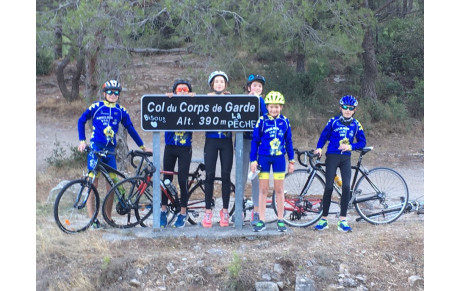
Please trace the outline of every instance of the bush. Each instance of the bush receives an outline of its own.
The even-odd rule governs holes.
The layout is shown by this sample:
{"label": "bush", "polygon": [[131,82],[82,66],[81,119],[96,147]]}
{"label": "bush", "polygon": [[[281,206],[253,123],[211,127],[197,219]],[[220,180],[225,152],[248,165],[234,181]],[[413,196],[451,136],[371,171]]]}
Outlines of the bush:
{"label": "bush", "polygon": [[422,80],[416,79],[414,88],[410,93],[409,91],[408,97],[407,104],[410,116],[417,118],[423,118],[424,116],[424,81]]}
{"label": "bush", "polygon": [[37,49],[36,56],[36,75],[49,75],[51,71],[51,66],[53,59],[50,54],[47,53],[43,51],[38,51]]}
{"label": "bush", "polygon": [[77,147],[70,147],[71,154],[68,157],[67,152],[57,139],[54,143],[54,148],[53,148],[51,156],[47,157],[46,160],[49,165],[54,167],[61,168],[66,166],[71,167],[80,167],[85,165],[87,156],[86,153],[79,152]]}

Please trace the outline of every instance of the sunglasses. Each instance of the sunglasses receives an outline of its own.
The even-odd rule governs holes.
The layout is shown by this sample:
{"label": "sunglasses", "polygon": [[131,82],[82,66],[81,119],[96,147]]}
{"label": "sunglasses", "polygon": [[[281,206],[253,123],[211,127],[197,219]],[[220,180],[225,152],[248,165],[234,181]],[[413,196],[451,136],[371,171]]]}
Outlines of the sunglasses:
{"label": "sunglasses", "polygon": [[355,106],[352,106],[342,105],[342,109],[347,110],[347,109],[351,111],[353,111],[355,108]]}
{"label": "sunglasses", "polygon": [[111,91],[113,90],[108,90],[107,89],[106,94],[110,95],[115,94],[117,97],[120,93],[121,92],[117,90]]}
{"label": "sunglasses", "polygon": [[177,93],[182,92],[189,92],[189,88],[187,87],[180,87],[182,88],[177,88],[176,91]]}

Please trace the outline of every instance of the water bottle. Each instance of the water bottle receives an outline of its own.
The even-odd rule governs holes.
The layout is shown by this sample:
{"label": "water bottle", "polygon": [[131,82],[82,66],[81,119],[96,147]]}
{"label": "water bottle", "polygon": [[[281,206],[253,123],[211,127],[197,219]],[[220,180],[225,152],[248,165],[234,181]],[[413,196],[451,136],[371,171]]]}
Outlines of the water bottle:
{"label": "water bottle", "polygon": [[334,179],[334,183],[335,182],[337,186],[341,187],[342,185],[342,181],[341,179],[337,174]]}
{"label": "water bottle", "polygon": [[166,187],[171,194],[172,196],[177,197],[177,191],[175,187],[171,182],[169,179],[165,179],[164,182],[165,187]]}
{"label": "water bottle", "polygon": [[260,165],[258,165],[257,168],[257,170],[253,173],[251,170],[248,174],[248,180],[252,180],[260,173],[261,169]]}

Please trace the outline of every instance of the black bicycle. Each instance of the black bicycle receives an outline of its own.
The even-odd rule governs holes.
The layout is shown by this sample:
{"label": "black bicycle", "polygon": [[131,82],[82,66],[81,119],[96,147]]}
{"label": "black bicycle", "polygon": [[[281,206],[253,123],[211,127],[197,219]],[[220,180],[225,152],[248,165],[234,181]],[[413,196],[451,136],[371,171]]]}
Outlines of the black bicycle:
{"label": "black bicycle", "polygon": [[[152,171],[153,165],[151,161],[145,156],[140,163],[146,162],[145,166],[141,171],[141,175],[125,179],[113,186],[106,196],[103,203],[103,210],[106,204],[110,205],[111,201],[115,201],[116,207],[111,211],[110,220],[108,216],[109,212],[103,212],[103,215],[108,224],[117,228],[129,228],[138,225],[145,227],[153,227],[153,219],[149,216],[152,214],[153,188],[151,187],[153,183],[152,178],[154,171]],[[205,182],[204,176],[205,166],[202,162],[198,162],[198,165],[192,173],[189,173],[188,185],[189,193],[189,199],[187,207],[188,222],[194,226],[203,219],[205,210],[204,188]],[[167,225],[171,224],[179,213],[181,209],[180,198],[177,190],[170,191],[165,185],[163,180],[160,179],[160,190],[168,199],[167,209],[168,213],[167,218]],[[214,192],[216,197],[221,192],[222,180],[219,176],[214,179]],[[235,186],[231,182],[231,209],[234,210],[234,198]],[[159,174],[178,175],[178,172],[161,170]],[[215,207],[216,201],[213,197],[213,199],[210,206]],[[131,159],[131,164],[137,168],[141,165],[135,165]],[[171,187],[177,188],[171,183]],[[214,215],[215,219],[220,216]]]}
{"label": "black bicycle", "polygon": [[[374,148],[366,147],[356,151],[360,153],[357,163],[351,167],[354,172],[351,187],[351,197],[349,203],[349,208],[354,207],[360,216],[357,220],[363,219],[372,224],[387,224],[395,221],[404,213],[409,199],[408,187],[404,179],[399,173],[392,169],[380,167],[368,170],[362,165],[363,156]],[[292,173],[286,175],[284,183],[285,197],[285,208],[284,219],[287,224],[293,226],[305,227],[313,224],[321,218],[323,211],[322,206],[322,200],[325,187],[325,163],[320,162],[320,158],[311,151],[301,151],[294,149],[300,164],[307,168],[296,170]],[[335,183],[330,213],[338,215],[340,210],[341,187]],[[273,203],[277,204],[276,199],[272,198]],[[311,169],[307,163],[308,157]],[[277,206],[273,205],[275,212]]]}
{"label": "black bicycle", "polygon": [[[57,225],[63,231],[70,234],[80,232],[85,230],[92,225],[98,215],[100,203],[100,197],[97,189],[93,183],[95,178],[100,172],[107,182],[113,187],[119,180],[127,178],[125,174],[113,168],[100,159],[109,155],[115,155],[115,153],[106,150],[102,151],[94,151],[87,147],[84,151],[91,152],[96,156],[96,164],[93,171],[81,179],[71,181],[63,187],[57,196],[54,205],[54,217]],[[135,157],[144,152],[136,151],[130,151],[128,156]],[[110,177],[109,173],[114,173],[118,176],[115,180]],[[136,175],[142,169],[140,164],[136,169]],[[95,199],[89,199],[92,195]]]}

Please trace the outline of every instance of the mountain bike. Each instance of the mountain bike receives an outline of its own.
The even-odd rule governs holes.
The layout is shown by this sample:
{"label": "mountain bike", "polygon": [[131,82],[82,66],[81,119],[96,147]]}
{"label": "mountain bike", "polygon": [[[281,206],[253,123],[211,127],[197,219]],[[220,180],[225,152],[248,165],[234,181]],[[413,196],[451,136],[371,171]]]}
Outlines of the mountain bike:
{"label": "mountain bike", "polygon": [[[404,212],[409,200],[409,194],[408,187],[403,177],[393,169],[382,167],[367,170],[362,163],[363,156],[374,148],[366,147],[356,151],[360,153],[357,163],[352,166],[353,175],[351,186],[351,197],[349,203],[349,208],[354,207],[360,216],[357,220],[363,219],[372,224],[386,224],[396,221]],[[300,164],[307,169],[297,169],[292,173],[286,175],[284,183],[285,195],[285,208],[284,219],[287,224],[293,226],[305,227],[313,224],[321,218],[323,211],[322,199],[325,187],[325,163],[320,162],[320,158],[311,151],[301,151],[294,149]],[[334,182],[334,189],[330,213],[338,215],[340,211],[341,186]],[[272,198],[274,211],[276,211],[276,199]],[[308,158],[311,167],[306,163]]]}
{"label": "mountain bike", "polygon": [[[117,207],[112,211],[110,221],[107,217],[108,213],[103,213],[105,219],[109,225],[119,228],[127,228],[136,226],[138,224],[144,227],[153,227],[153,220],[150,216],[152,212],[153,191],[152,186],[153,182],[152,179],[153,173],[148,169],[154,166],[151,161],[146,158],[147,166],[140,172],[144,175],[129,178],[122,181],[115,185],[108,193],[103,202],[103,210],[108,200],[117,201]],[[188,184],[189,194],[187,209],[188,222],[194,226],[203,219],[205,210],[204,186],[205,182],[204,176],[205,166],[202,162],[198,162],[198,166],[193,172],[189,174]],[[177,189],[171,192],[160,178],[160,190],[168,199],[167,209],[168,213],[167,218],[167,225],[171,224],[179,213],[181,208],[180,199]],[[221,191],[222,180],[219,176],[214,179],[214,189],[215,193]],[[231,182],[231,199],[230,204],[234,209],[234,198],[235,186]],[[178,172],[161,170],[159,174],[178,175]],[[215,199],[213,198],[210,206],[215,207]],[[172,187],[176,188],[172,183]],[[133,217],[137,218],[134,221]]]}
{"label": "mountain bike", "polygon": [[[102,161],[101,158],[110,155],[115,155],[115,153],[106,150],[102,151],[94,151],[87,147],[84,151],[91,152],[96,156],[96,164],[93,171],[81,179],[71,181],[64,186],[57,196],[54,205],[54,215],[55,221],[59,228],[63,231],[70,234],[80,232],[85,230],[96,220],[99,211],[100,199],[98,191],[93,183],[95,178],[101,173],[107,183],[113,186],[118,182],[118,178],[125,179],[126,177],[124,173],[118,171]],[[94,196],[92,208],[93,212],[89,214],[88,205],[88,199],[90,195]],[[116,180],[112,179],[108,173],[114,173],[118,176]],[[136,152],[131,151],[128,155],[135,156]],[[141,169],[136,168],[136,173]]]}

